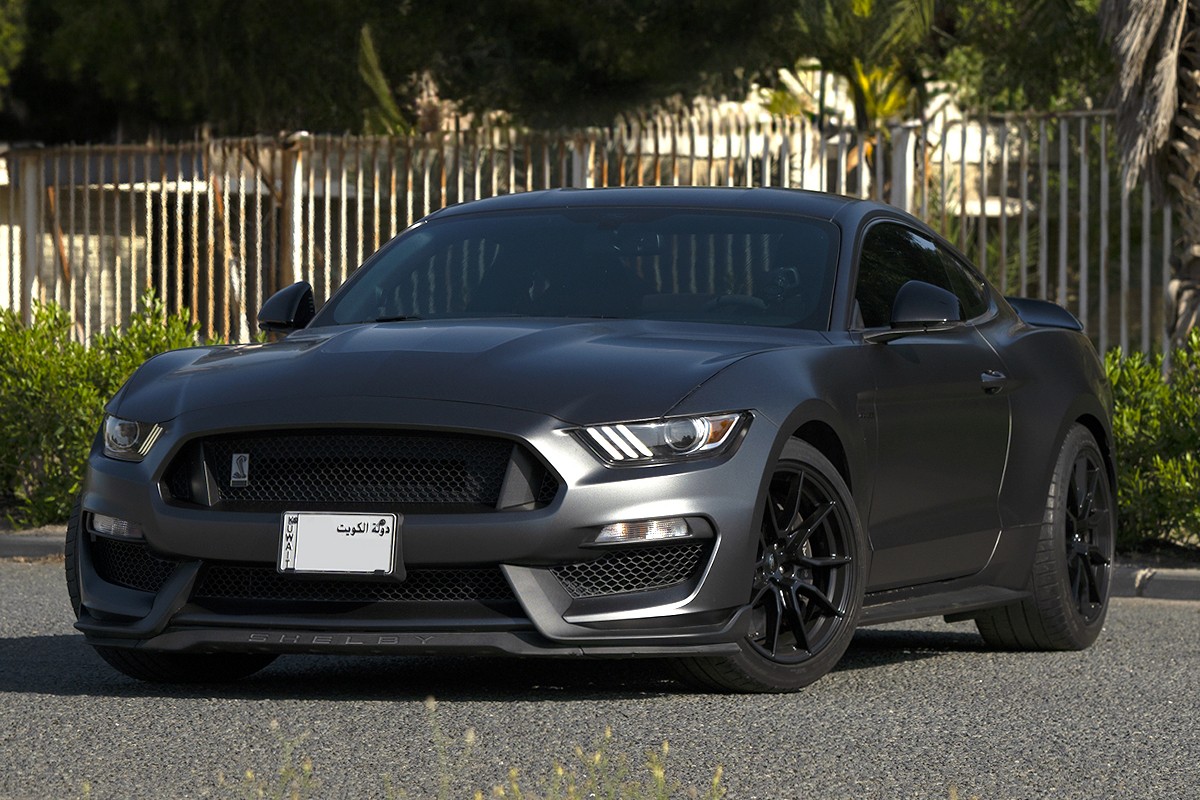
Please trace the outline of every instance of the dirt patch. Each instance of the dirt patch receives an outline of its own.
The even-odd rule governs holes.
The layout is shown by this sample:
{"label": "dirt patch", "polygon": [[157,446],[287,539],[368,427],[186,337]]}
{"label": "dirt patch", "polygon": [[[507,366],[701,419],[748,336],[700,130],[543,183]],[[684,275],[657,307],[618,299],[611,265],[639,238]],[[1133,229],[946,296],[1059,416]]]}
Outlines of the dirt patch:
{"label": "dirt patch", "polygon": [[34,528],[17,528],[13,526],[7,517],[0,517],[0,533],[19,536],[28,535],[44,535],[65,536],[66,528],[66,524],[55,524],[42,526]]}
{"label": "dirt patch", "polygon": [[64,560],[64,556],[60,554],[37,557],[18,556],[6,557],[0,557],[0,560],[10,563],[15,563],[35,565],[56,563],[61,564]]}

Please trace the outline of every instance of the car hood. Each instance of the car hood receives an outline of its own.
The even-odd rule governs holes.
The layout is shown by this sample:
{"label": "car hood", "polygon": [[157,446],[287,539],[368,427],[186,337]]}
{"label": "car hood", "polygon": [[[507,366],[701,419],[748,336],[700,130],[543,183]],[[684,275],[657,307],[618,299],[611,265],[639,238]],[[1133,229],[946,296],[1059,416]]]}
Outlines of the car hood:
{"label": "car hood", "polygon": [[302,403],[305,398],[366,396],[463,402],[537,412],[577,424],[663,415],[696,388],[725,367],[749,355],[771,349],[824,342],[819,332],[636,320],[524,320],[405,322],[303,330],[277,343],[187,349],[164,354],[145,363],[109,406],[113,414],[145,421],[164,421],[191,410],[256,402]]}

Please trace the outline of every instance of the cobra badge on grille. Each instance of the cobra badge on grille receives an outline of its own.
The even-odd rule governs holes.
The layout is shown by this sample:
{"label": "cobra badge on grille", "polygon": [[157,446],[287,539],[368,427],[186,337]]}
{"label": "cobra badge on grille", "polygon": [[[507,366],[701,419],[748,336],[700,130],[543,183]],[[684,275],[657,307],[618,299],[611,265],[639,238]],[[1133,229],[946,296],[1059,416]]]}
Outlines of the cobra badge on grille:
{"label": "cobra badge on grille", "polygon": [[249,454],[245,453],[234,453],[232,457],[230,479],[230,487],[244,487],[248,486],[248,476]]}

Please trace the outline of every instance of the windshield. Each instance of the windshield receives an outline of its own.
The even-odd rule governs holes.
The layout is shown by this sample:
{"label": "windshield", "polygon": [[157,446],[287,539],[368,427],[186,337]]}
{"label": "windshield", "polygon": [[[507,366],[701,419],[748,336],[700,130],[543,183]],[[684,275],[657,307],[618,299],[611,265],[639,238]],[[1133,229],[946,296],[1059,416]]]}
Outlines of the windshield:
{"label": "windshield", "polygon": [[836,250],[836,229],[828,222],[788,216],[679,209],[623,208],[541,209],[447,217],[423,223],[405,232],[364,265],[322,311],[313,324],[346,324],[372,321],[510,316],[666,319],[822,329],[828,325]]}

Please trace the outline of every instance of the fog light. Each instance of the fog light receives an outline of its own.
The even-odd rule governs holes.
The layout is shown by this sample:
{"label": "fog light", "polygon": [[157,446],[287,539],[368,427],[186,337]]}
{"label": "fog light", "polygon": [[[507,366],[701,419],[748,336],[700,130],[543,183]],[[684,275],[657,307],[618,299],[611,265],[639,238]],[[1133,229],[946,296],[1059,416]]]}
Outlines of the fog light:
{"label": "fog light", "polygon": [[113,517],[99,514],[91,514],[92,523],[91,527],[94,532],[115,537],[144,539],[142,528],[139,524]]}
{"label": "fog light", "polygon": [[685,518],[671,518],[666,519],[613,523],[603,527],[595,540],[596,544],[625,543],[643,541],[653,541],[686,537],[692,535]]}

